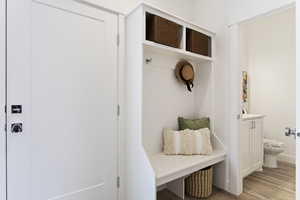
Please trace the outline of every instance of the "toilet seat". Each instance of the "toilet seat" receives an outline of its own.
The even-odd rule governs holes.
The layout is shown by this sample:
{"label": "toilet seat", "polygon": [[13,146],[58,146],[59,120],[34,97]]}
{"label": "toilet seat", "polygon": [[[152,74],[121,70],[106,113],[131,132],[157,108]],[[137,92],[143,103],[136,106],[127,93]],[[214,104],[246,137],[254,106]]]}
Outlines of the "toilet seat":
{"label": "toilet seat", "polygon": [[283,152],[284,151],[283,147],[266,147],[264,148],[265,152],[265,153],[274,154],[278,154]]}
{"label": "toilet seat", "polygon": [[264,148],[269,149],[275,149],[273,150],[278,149],[282,149],[284,147],[284,143],[274,140],[268,139],[264,139]]}

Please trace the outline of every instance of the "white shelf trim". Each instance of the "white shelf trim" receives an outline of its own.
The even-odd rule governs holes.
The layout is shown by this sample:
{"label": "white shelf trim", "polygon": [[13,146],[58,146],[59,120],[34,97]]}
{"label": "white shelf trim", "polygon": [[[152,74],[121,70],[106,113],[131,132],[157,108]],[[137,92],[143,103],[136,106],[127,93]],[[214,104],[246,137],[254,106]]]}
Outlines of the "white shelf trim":
{"label": "white shelf trim", "polygon": [[199,25],[191,20],[188,20],[181,17],[175,14],[157,7],[158,6],[151,5],[153,4],[143,2],[139,2],[135,7],[128,12],[127,11],[126,15],[130,15],[132,13],[140,7],[144,6],[145,8],[149,8],[157,11],[164,14],[169,16],[173,18],[183,22],[183,23],[187,24],[192,27],[194,27],[192,26],[200,28],[203,31],[207,33],[208,33],[213,36],[217,34],[213,31],[209,30],[209,29]]}
{"label": "white shelf trim", "polygon": [[151,41],[146,40],[143,42],[143,46],[147,49],[158,51],[165,54],[169,54],[173,55],[190,60],[198,62],[213,62],[213,58],[205,56],[186,51],[183,49],[179,49],[156,43]]}

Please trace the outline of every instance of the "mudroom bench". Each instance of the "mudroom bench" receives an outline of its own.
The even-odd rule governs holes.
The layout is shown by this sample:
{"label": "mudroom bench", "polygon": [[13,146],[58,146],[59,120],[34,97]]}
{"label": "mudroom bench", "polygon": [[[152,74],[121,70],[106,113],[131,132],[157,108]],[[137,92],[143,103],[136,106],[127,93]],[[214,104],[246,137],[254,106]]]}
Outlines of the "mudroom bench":
{"label": "mudroom bench", "polygon": [[156,178],[156,186],[160,186],[175,180],[186,176],[192,173],[212,165],[216,164],[225,160],[226,155],[225,151],[221,150],[216,150],[210,155],[194,155],[190,156],[176,155],[172,156],[161,153],[150,157],[150,161],[155,172]]}
{"label": "mudroom bench", "polygon": [[223,145],[215,134],[212,134],[212,141],[214,149],[213,153],[209,155],[193,155],[189,156],[185,155],[165,155],[164,153],[154,154],[149,156],[149,160],[151,164],[155,174],[155,178],[157,190],[166,188],[175,194],[185,200],[185,178],[191,174],[207,167],[213,166],[226,160],[226,151]]}
{"label": "mudroom bench", "polygon": [[[142,3],[126,17],[126,50],[127,56],[125,72],[126,76],[125,83],[127,95],[124,100],[127,108],[126,117],[126,150],[126,173],[135,175],[128,177],[127,188],[129,199],[141,199],[154,200],[158,199],[157,191],[168,189],[184,200],[185,179],[194,172],[212,166],[214,175],[213,184],[221,189],[226,190],[227,172],[225,160],[227,149],[222,140],[226,136],[225,132],[218,133],[219,140],[215,133],[216,129],[215,82],[215,33],[174,15],[147,4]],[[183,117],[189,119],[197,119],[205,117],[210,119],[210,129],[213,152],[209,155],[178,156],[168,156],[161,153],[163,148],[162,131],[166,128],[178,130],[178,117]],[[186,81],[182,81],[176,72],[176,65],[181,62],[188,63],[189,72],[193,71],[193,87],[189,88]],[[147,190],[147,197],[144,196]]]}

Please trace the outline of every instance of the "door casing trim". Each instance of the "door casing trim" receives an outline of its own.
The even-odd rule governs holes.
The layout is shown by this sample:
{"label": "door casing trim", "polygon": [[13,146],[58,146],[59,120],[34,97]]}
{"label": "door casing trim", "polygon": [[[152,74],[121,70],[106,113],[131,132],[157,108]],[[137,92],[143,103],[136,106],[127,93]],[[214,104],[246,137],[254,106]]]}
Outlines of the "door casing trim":
{"label": "door casing trim", "polygon": [[118,200],[124,200],[125,194],[125,140],[125,118],[124,120],[125,114],[125,79],[125,16],[121,14],[119,14],[118,19],[118,36],[117,36],[119,41],[118,44],[118,105],[121,107],[120,112],[118,124],[118,136],[119,140],[118,149],[118,175],[120,178],[120,186],[118,192]]}

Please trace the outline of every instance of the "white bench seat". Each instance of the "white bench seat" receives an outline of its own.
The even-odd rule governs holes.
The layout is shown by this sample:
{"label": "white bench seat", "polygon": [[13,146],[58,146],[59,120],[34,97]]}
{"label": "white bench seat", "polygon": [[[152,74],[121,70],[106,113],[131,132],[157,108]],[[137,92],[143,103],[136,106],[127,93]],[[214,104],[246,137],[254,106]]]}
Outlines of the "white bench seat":
{"label": "white bench seat", "polygon": [[215,164],[225,160],[226,154],[225,150],[215,150],[212,154],[208,155],[194,155],[190,156],[176,155],[166,155],[162,153],[150,156],[150,161],[153,168],[155,172],[156,178],[156,186],[160,186],[167,183],[172,181],[186,176],[190,174],[199,170]]}

